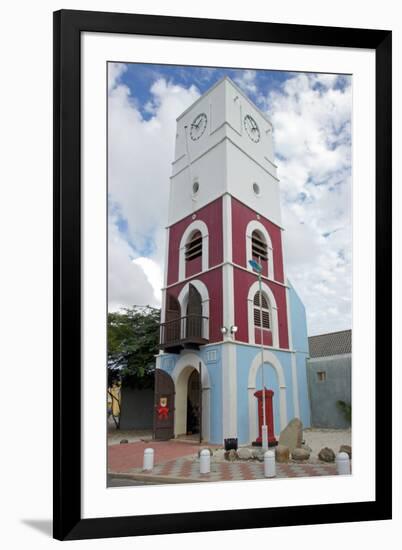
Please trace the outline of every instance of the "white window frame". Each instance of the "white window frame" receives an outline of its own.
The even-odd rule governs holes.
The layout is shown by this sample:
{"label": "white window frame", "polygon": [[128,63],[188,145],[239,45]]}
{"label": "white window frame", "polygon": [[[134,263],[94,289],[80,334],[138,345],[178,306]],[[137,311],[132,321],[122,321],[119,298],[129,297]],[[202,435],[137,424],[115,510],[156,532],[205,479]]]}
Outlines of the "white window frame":
{"label": "white window frame", "polygon": [[[261,320],[260,318],[260,323],[262,323],[262,329],[271,331],[272,329],[272,313],[271,309],[270,304],[266,295],[262,291],[262,297],[265,297],[267,303],[267,307],[262,306],[258,305],[258,306],[254,304],[253,316],[254,318],[254,327],[257,328],[261,329],[261,326],[256,325],[255,322],[255,311],[257,310],[260,317],[260,313],[262,310],[262,313],[267,312],[268,314],[269,326],[264,328],[263,323],[263,315]],[[255,299],[255,297],[258,293],[259,296],[259,291],[258,289],[254,296],[253,303]]]}
{"label": "white window frame", "polygon": [[[273,293],[269,286],[262,281],[262,292],[265,296],[269,304],[271,327],[269,330],[272,332],[272,347],[279,348],[279,332],[277,304]],[[254,296],[259,290],[259,282],[255,281],[251,286],[249,290],[248,297],[248,331],[249,343],[255,344],[255,335],[254,314]],[[268,330],[267,328],[262,330]]]}
{"label": "white window frame", "polygon": [[208,318],[208,322],[206,324],[204,337],[209,340],[209,330],[210,320],[209,315],[210,311],[209,302],[210,301],[208,289],[206,285],[202,281],[198,280],[191,280],[190,282],[186,283],[181,290],[177,298],[180,304],[181,312],[181,318],[186,316],[189,293],[189,287],[191,283],[199,293],[201,297],[202,309],[202,316]]}
{"label": "white window frame", "polygon": [[187,227],[182,236],[179,247],[179,281],[186,279],[186,261],[185,257],[186,245],[193,232],[199,230],[202,236],[202,272],[208,270],[209,266],[209,239],[208,228],[205,222],[201,220],[195,220]]}
{"label": "white window frame", "polygon": [[268,278],[274,281],[274,267],[273,252],[272,241],[268,232],[262,223],[256,220],[251,220],[248,224],[246,228],[246,257],[247,269],[253,271],[251,265],[250,267],[249,261],[253,259],[252,252],[252,235],[255,230],[260,232],[263,236],[265,240],[267,245],[268,265]]}

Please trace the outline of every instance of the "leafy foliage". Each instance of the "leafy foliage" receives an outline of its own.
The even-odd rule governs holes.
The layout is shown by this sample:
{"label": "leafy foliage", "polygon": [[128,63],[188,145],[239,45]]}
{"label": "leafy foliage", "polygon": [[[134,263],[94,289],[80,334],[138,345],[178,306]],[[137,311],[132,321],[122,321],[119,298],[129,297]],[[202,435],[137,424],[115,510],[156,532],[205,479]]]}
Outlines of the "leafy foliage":
{"label": "leafy foliage", "polygon": [[346,403],[346,402],[342,400],[337,400],[337,405],[340,410],[343,414],[346,421],[350,424],[351,422],[352,408],[350,403]]}
{"label": "leafy foliage", "polygon": [[155,356],[158,352],[160,310],[149,306],[143,307],[135,306],[126,309],[108,314],[108,384],[110,388],[115,381],[119,380],[125,385],[138,388],[148,388],[153,386],[155,363]]}

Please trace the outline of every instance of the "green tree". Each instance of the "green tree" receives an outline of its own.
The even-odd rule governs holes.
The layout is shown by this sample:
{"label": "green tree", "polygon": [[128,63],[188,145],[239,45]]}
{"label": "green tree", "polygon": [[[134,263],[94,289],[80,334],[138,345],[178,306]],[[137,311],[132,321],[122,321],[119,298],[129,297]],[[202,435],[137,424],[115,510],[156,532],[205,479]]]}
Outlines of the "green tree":
{"label": "green tree", "polygon": [[155,356],[158,352],[159,334],[160,310],[149,306],[134,306],[120,311],[108,314],[108,383],[109,387],[118,380],[124,385],[137,388],[153,388],[155,363]]}

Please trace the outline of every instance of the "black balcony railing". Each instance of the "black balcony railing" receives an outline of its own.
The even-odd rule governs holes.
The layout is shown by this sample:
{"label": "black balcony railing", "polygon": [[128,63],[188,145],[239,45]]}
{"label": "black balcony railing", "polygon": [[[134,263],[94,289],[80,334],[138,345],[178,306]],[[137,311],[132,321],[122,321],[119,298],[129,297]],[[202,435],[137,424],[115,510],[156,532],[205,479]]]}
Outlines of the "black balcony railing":
{"label": "black balcony railing", "polygon": [[203,316],[193,314],[183,317],[171,320],[160,325],[160,347],[166,351],[178,351],[186,347],[191,348],[197,348],[201,345],[208,343],[208,318]]}

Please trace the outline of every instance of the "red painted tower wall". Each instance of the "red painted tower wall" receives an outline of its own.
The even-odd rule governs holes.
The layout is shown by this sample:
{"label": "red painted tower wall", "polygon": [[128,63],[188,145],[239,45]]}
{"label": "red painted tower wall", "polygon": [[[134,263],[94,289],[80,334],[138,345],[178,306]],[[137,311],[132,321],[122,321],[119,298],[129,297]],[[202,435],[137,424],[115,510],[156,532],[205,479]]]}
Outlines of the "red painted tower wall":
{"label": "red painted tower wall", "polygon": [[[256,212],[251,209],[232,197],[232,225],[233,247],[233,262],[247,268],[246,247],[246,229],[249,222],[253,220],[257,220]],[[272,242],[274,266],[274,276],[275,280],[283,283],[284,281],[281,228],[261,216],[259,222],[264,226],[270,236]],[[267,276],[267,263],[265,263],[263,275]]]}
{"label": "red painted tower wall", "polygon": [[[254,273],[234,267],[235,324],[239,327],[236,336],[236,341],[249,342],[248,325],[248,293],[251,286],[258,279]],[[289,348],[287,316],[286,287],[264,278],[263,282],[270,288],[274,295],[277,307],[278,315],[278,322],[279,344],[281,348],[287,349]],[[267,335],[263,342],[269,345],[269,338]],[[256,343],[260,342],[259,333]]]}
{"label": "red painted tower wall", "polygon": [[[209,268],[213,267],[223,262],[222,207],[222,199],[221,197],[195,212],[197,220],[204,221],[208,228],[209,240]],[[178,281],[179,273],[179,264],[180,242],[184,232],[190,224],[194,222],[191,214],[170,227],[169,236],[168,268],[167,284],[170,285]],[[191,265],[186,266],[186,276],[190,276],[194,275],[201,270],[201,260],[197,258]]]}

